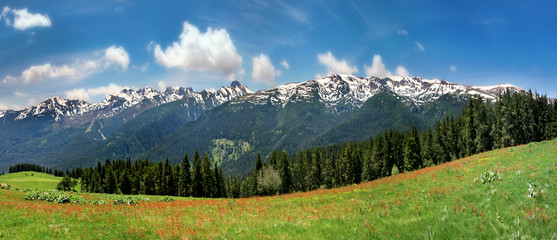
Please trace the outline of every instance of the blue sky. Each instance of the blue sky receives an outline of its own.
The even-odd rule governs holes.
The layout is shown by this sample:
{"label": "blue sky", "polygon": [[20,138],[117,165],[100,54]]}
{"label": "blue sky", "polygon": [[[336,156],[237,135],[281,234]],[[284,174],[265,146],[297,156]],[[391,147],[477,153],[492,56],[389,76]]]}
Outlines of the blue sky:
{"label": "blue sky", "polygon": [[332,73],[346,73],[362,76],[407,75],[441,79],[468,85],[486,85],[509,83],[557,98],[557,2],[553,1],[296,1],[83,1],[7,1],[0,6],[0,109],[20,109],[38,103],[51,96],[98,101],[124,87],[140,88],[150,86],[160,89],[171,86],[192,86],[195,90],[214,89],[229,85],[231,80],[236,79],[254,91],[290,82],[301,82]]}

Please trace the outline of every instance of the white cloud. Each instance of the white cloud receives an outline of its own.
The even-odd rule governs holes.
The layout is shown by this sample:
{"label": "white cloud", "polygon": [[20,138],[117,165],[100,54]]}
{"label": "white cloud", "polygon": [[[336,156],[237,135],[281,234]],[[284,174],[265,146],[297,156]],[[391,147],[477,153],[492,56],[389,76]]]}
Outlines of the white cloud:
{"label": "white cloud", "polygon": [[164,81],[160,81],[159,80],[158,85],[160,91],[164,91],[165,90],[167,86],[166,83],[162,82]]}
{"label": "white cloud", "polygon": [[349,66],[349,65],[346,60],[344,60],[340,61],[335,58],[329,50],[327,53],[323,54],[318,54],[318,60],[319,62],[327,67],[328,74],[351,74],[359,72],[356,66]]}
{"label": "white cloud", "polygon": [[457,71],[457,67],[453,65],[452,66],[451,64],[450,69],[452,72],[456,72]]}
{"label": "white cloud", "polygon": [[213,29],[209,27],[205,33],[201,33],[197,27],[185,21],[183,25],[183,30],[179,38],[179,42],[174,42],[163,51],[158,43],[154,45],[154,55],[157,63],[168,68],[179,68],[188,71],[192,70],[205,71],[214,71],[219,72],[224,76],[233,78],[235,73],[241,68],[242,59],[237,52],[235,47],[226,29]]}
{"label": "white cloud", "polygon": [[72,68],[67,65],[57,66],[53,66],[49,63],[41,65],[35,65],[30,67],[22,72],[21,77],[25,83],[30,83],[39,81],[45,78],[51,78],[68,77],[76,75],[76,69]]}
{"label": "white cloud", "polygon": [[11,25],[11,21],[7,16],[7,14],[11,12],[11,9],[9,7],[5,6],[3,9],[2,13],[0,15],[0,21],[1,21],[3,17],[5,20],[5,24],[6,26],[10,26]]}
{"label": "white cloud", "polygon": [[112,83],[107,86],[104,86],[96,88],[88,89],[87,92],[88,94],[93,96],[100,95],[106,95],[104,96],[111,95],[117,95],[122,89],[126,89],[130,87],[123,87]]}
{"label": "white cloud", "polygon": [[380,78],[388,77],[392,75],[391,74],[390,71],[388,71],[383,63],[380,55],[374,55],[373,62],[371,67],[365,67],[365,72],[368,77],[372,77],[372,76]]}
{"label": "white cloud", "polygon": [[398,30],[398,34],[401,35],[408,35],[408,32],[406,30],[400,29],[402,30]]}
{"label": "white cloud", "polygon": [[81,88],[82,89],[76,89],[68,91],[65,92],[66,96],[66,98],[76,100],[80,100],[89,101],[90,98],[88,93],[85,89]]}
{"label": "white cloud", "polygon": [[[92,59],[79,60],[72,64],[54,65],[50,63],[47,63],[39,65],[34,65],[24,70],[19,78],[23,81],[24,84],[32,83],[47,79],[65,78],[73,80],[78,80],[92,74],[104,71],[104,70],[113,65],[120,66],[125,71],[129,64],[129,56],[122,47],[111,46],[105,50],[105,56],[97,59]],[[1,82],[5,84],[17,82],[18,78],[8,75]]]}
{"label": "white cloud", "polygon": [[[120,93],[123,89],[129,89],[129,87],[124,86],[120,86],[116,84],[112,83],[111,83],[107,86],[103,86],[95,88],[83,89],[84,88],[70,90],[65,92],[66,96],[66,98],[80,100],[89,101],[92,96],[104,95],[105,96],[112,95],[116,95]],[[159,87],[160,85],[165,83],[160,82],[159,81]]]}
{"label": "white cloud", "polygon": [[[27,8],[21,9],[13,9],[13,10],[6,6],[0,15],[0,20],[4,19],[6,26],[12,26],[13,21],[13,27],[18,30],[25,30],[30,28],[41,27],[50,27],[52,23],[48,15],[44,15],[39,13],[30,13]],[[13,15],[15,16],[12,22],[9,15]]]}
{"label": "white cloud", "polygon": [[34,98],[30,98],[28,101],[28,105],[34,106],[37,102],[36,101]]}
{"label": "white cloud", "polygon": [[287,61],[285,60],[284,60],[279,64],[282,66],[286,69],[290,69],[288,68],[290,67]]}
{"label": "white cloud", "polygon": [[409,77],[410,75],[410,74],[406,68],[402,66],[398,65],[400,66],[397,66],[396,73],[398,76]]}
{"label": "white cloud", "polygon": [[274,82],[275,76],[280,76],[281,72],[275,69],[270,60],[269,57],[263,54],[260,54],[260,55],[253,58],[253,65],[252,78],[257,82],[262,82],[266,83],[270,86],[274,85]]}
{"label": "white cloud", "polygon": [[29,95],[26,93],[21,92],[17,91],[13,93],[15,94],[13,95],[15,95],[19,97],[24,97]]}
{"label": "white cloud", "polygon": [[8,75],[3,78],[2,83],[7,84],[12,84],[16,82],[17,78],[9,75]]}
{"label": "white cloud", "polygon": [[424,51],[425,49],[423,45],[419,42],[416,41],[415,43],[418,48],[420,51]]}
{"label": "white cloud", "polygon": [[123,47],[121,47],[111,46],[105,50],[105,57],[107,61],[106,64],[109,65],[113,64],[120,65],[121,69],[124,71],[126,71],[128,67],[130,60],[128,53],[127,53]]}

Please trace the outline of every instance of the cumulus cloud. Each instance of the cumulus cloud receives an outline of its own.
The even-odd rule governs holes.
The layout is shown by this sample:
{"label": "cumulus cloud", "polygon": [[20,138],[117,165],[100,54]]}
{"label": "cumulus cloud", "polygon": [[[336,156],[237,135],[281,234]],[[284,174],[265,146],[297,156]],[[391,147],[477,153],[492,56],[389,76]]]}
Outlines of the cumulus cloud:
{"label": "cumulus cloud", "polygon": [[120,65],[121,69],[124,71],[126,71],[128,67],[130,60],[128,53],[127,53],[123,47],[121,47],[111,46],[105,50],[105,57],[107,61],[106,64],[111,65],[111,64]]}
{"label": "cumulus cloud", "polygon": [[289,65],[287,61],[285,60],[284,60],[279,64],[282,66],[286,69],[289,69]]}
{"label": "cumulus cloud", "polygon": [[260,54],[260,55],[253,58],[253,65],[252,78],[257,82],[263,82],[269,85],[270,86],[274,85],[274,82],[275,76],[280,76],[281,72],[275,69],[270,60],[269,57],[263,54]]}
{"label": "cumulus cloud", "polygon": [[81,88],[82,89],[76,89],[68,91],[65,92],[66,96],[67,99],[80,100],[89,101],[90,98],[88,93],[85,89]]}
{"label": "cumulus cloud", "polygon": [[353,74],[358,72],[358,70],[356,66],[350,66],[347,62],[347,61],[343,59],[342,61],[337,60],[332,54],[329,50],[327,53],[323,54],[318,54],[317,58],[319,62],[327,67],[328,74]]}
{"label": "cumulus cloud", "polygon": [[162,82],[164,81],[160,81],[159,80],[158,85],[160,91],[164,91],[165,90],[167,86],[166,83]]}
{"label": "cumulus cloud", "polygon": [[[100,72],[111,66],[120,66],[123,71],[127,69],[129,62],[129,57],[126,51],[121,47],[111,46],[105,50],[105,56],[100,58],[94,59],[79,60],[72,64],[55,65],[48,63],[38,65],[34,65],[24,70],[19,78],[25,84],[34,83],[46,79],[66,78],[73,80],[78,80],[92,74]],[[5,84],[14,83],[18,82],[18,78],[8,75],[1,82]]]}
{"label": "cumulus cloud", "polygon": [[[51,27],[51,21],[48,15],[44,15],[39,13],[30,13],[27,8],[21,9],[13,9],[13,10],[6,6],[0,15],[0,20],[4,19],[6,26],[12,26],[18,30],[25,30],[30,28],[41,27]],[[9,17],[14,16],[13,20]]]}
{"label": "cumulus cloud", "polygon": [[423,45],[419,42],[416,41],[415,43],[418,48],[419,51],[424,51],[425,49]]}
{"label": "cumulus cloud", "polygon": [[[116,85],[118,84],[116,84],[112,83],[107,86],[103,86],[95,88],[83,89],[84,88],[70,90],[65,92],[66,96],[66,98],[70,99],[83,100],[88,101],[92,95],[93,96],[103,95],[105,96],[112,95],[116,95],[122,91],[123,89],[127,89],[130,87]],[[159,82],[159,86],[160,84],[162,82]]]}
{"label": "cumulus cloud", "polygon": [[375,77],[382,78],[391,76],[391,72],[387,70],[385,66],[382,61],[381,56],[376,54],[375,56],[374,54],[373,62],[371,67],[365,67],[365,72],[368,77]]}
{"label": "cumulus cloud", "polygon": [[[179,68],[188,71],[192,70],[205,71],[214,71],[219,72],[224,76],[232,78],[236,72],[240,70],[242,61],[226,29],[217,29],[207,28],[206,33],[201,33],[197,27],[185,21],[183,25],[183,30],[179,37],[179,41],[174,42],[163,51],[158,43],[154,45],[154,55],[157,63],[168,68]],[[153,46],[148,45],[148,49]]]}
{"label": "cumulus cloud", "polygon": [[76,73],[76,69],[67,65],[58,66],[54,66],[49,63],[41,65],[35,65],[30,67],[22,72],[21,77],[25,83],[29,83],[36,82],[45,78],[54,78],[74,76]]}
{"label": "cumulus cloud", "polygon": [[398,65],[400,66],[397,66],[396,73],[398,76],[409,77],[410,75],[410,74],[406,68],[402,66]]}
{"label": "cumulus cloud", "polygon": [[451,64],[450,69],[452,72],[456,72],[457,71],[457,67],[453,65],[452,66]]}
{"label": "cumulus cloud", "polygon": [[123,87],[113,83],[112,83],[107,86],[104,86],[96,88],[88,89],[87,92],[90,95],[96,96],[97,95],[115,95],[119,93],[122,89],[126,89],[130,87]]}

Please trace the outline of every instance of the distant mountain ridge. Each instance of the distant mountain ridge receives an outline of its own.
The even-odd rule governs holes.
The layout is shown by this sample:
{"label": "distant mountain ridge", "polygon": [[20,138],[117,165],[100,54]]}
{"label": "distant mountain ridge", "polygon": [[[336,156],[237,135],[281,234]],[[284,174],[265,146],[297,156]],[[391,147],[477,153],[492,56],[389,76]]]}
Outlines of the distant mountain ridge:
{"label": "distant mountain ridge", "polygon": [[5,110],[0,113],[0,118],[11,118],[4,121],[9,120],[16,121],[31,118],[52,117],[55,121],[59,121],[69,117],[74,119],[87,118],[109,118],[123,111],[146,101],[155,106],[186,98],[192,98],[200,102],[208,101],[212,104],[221,104],[239,96],[254,92],[249,89],[235,80],[229,87],[222,87],[216,91],[210,91],[204,90],[196,93],[192,88],[176,87],[169,87],[163,92],[158,91],[152,87],[148,87],[136,90],[130,89],[123,89],[118,93],[114,95],[110,95],[100,102],[94,103],[81,100],[70,100],[57,96],[49,98],[35,106],[29,107],[22,110]]}
{"label": "distant mountain ridge", "polygon": [[320,79],[286,84],[255,92],[235,81],[230,86],[211,91],[194,92],[191,88],[168,88],[162,93],[151,87],[136,90],[126,89],[97,103],[53,97],[37,105],[20,111],[8,110],[0,113],[0,169],[28,158],[46,166],[63,168],[90,165],[108,158],[148,158],[156,161],[168,156],[172,161],[179,161],[185,152],[190,154],[195,150],[208,153],[212,159],[222,165],[226,174],[240,173],[251,168],[255,152],[259,151],[265,156],[273,150],[280,149],[291,151],[313,146],[365,139],[388,128],[406,129],[414,125],[423,128],[448,114],[459,114],[470,95],[478,94],[488,99],[494,99],[501,90],[523,91],[512,84],[501,84],[490,86],[468,86],[435,79],[395,76],[384,78],[334,74]]}
{"label": "distant mountain ridge", "polygon": [[370,77],[361,77],[350,75],[334,74],[321,79],[305,81],[306,82],[284,84],[274,88],[264,90],[235,99],[233,102],[247,101],[259,104],[264,104],[268,102],[277,105],[284,105],[289,101],[292,96],[297,96],[297,100],[306,99],[310,99],[318,95],[321,101],[328,107],[333,107],[342,102],[350,103],[356,108],[360,107],[365,101],[381,90],[387,89],[401,96],[410,98],[418,104],[434,101],[444,94],[463,95],[473,95],[478,94],[485,98],[495,99],[497,93],[506,89],[513,91],[521,91],[522,89],[510,84],[502,84],[487,86],[470,86],[459,84],[455,84],[444,80],[434,79],[425,79],[418,77],[414,77],[392,76],[384,78]]}

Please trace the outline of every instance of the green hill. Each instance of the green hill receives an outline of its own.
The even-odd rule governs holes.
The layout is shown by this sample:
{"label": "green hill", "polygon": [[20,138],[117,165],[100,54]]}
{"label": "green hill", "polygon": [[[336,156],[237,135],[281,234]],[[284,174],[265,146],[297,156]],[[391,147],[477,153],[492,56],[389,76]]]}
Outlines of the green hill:
{"label": "green hill", "polygon": [[[29,171],[25,171],[23,172],[13,173],[2,175],[0,175],[0,183],[4,183],[18,188],[25,189],[56,189],[57,184],[61,181],[62,177],[57,177],[53,175],[44,173]],[[80,192],[80,185],[78,184],[75,189]]]}
{"label": "green hill", "polygon": [[[551,239],[557,237],[557,180],[555,176],[557,168],[557,138],[555,140],[490,151],[440,165],[356,185],[328,190],[321,190],[270,197],[260,197],[244,199],[181,199],[167,203],[152,201],[141,202],[138,206],[106,205],[67,205],[38,201],[25,201],[23,192],[0,190],[0,223],[1,235],[10,239],[27,239],[39,237],[43,239],[148,238],[176,239],[180,238],[205,239],[221,238],[244,239],[278,238],[283,239],[514,239]],[[100,195],[83,194],[85,198],[92,198]]]}
{"label": "green hill", "polygon": [[63,177],[56,177],[52,175],[44,173],[35,172],[29,171],[24,172],[12,173],[0,176],[0,183],[4,183],[20,188],[31,188],[52,189],[56,189],[56,186]]}

